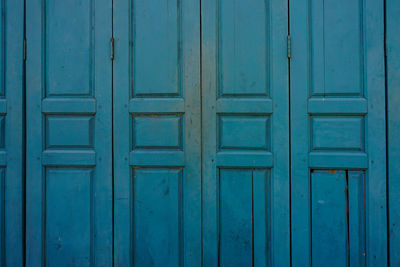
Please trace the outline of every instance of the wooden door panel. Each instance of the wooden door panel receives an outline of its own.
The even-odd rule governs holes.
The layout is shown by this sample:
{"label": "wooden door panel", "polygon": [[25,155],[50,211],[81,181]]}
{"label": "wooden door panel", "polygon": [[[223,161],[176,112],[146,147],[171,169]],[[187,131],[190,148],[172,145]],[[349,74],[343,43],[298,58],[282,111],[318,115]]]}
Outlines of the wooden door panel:
{"label": "wooden door panel", "polygon": [[112,31],[112,14],[111,3],[104,1],[79,0],[71,1],[46,1],[37,0],[27,3],[27,42],[28,46],[27,71],[27,148],[26,262],[28,266],[99,265],[111,265],[112,261],[112,101],[110,46],[110,38]]}
{"label": "wooden door panel", "polygon": [[287,4],[281,1],[206,1],[202,2],[202,145],[203,201],[203,264],[207,266],[247,266],[252,264],[286,266],[290,265],[289,236],[289,184],[288,161],[289,157],[288,74],[286,47],[287,25]]}
{"label": "wooden door panel", "polygon": [[23,258],[24,214],[24,176],[25,170],[24,147],[25,144],[24,135],[25,128],[24,123],[24,86],[23,48],[24,28],[24,1],[0,1],[0,10],[2,14],[0,21],[0,266],[23,266],[24,262]]}
{"label": "wooden door panel", "polygon": [[[290,69],[291,99],[291,132],[292,254],[294,266],[324,265],[328,262],[338,266],[356,265],[361,266],[368,265],[385,266],[387,261],[386,210],[385,94],[383,40],[383,2],[366,0],[362,1],[329,1],[312,0],[292,2],[290,12],[290,34],[293,42]],[[360,211],[360,207],[352,210],[353,205],[359,206],[359,201],[365,202],[365,212]],[[342,190],[346,190],[348,197],[344,200]],[[346,206],[349,212],[347,220],[344,214]],[[324,206],[313,198],[324,200]]]}
{"label": "wooden door panel", "polygon": [[161,266],[199,266],[201,262],[201,179],[200,70],[200,1],[195,0],[173,1],[152,0],[152,1],[127,0],[114,2],[114,34],[116,49],[114,68],[114,148],[115,212],[114,224],[115,266]]}

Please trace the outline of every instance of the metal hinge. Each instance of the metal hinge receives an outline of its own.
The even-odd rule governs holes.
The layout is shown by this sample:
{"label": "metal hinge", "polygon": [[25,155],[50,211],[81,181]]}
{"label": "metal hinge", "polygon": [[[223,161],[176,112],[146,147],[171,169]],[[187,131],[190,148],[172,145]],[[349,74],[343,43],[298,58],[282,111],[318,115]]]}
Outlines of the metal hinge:
{"label": "metal hinge", "polygon": [[110,40],[111,45],[110,58],[113,62],[114,59],[114,39],[112,36]]}
{"label": "metal hinge", "polygon": [[291,37],[289,34],[287,37],[287,58],[290,59],[291,57]]}
{"label": "metal hinge", "polygon": [[27,57],[27,43],[26,38],[24,38],[23,43],[23,60],[26,61]]}

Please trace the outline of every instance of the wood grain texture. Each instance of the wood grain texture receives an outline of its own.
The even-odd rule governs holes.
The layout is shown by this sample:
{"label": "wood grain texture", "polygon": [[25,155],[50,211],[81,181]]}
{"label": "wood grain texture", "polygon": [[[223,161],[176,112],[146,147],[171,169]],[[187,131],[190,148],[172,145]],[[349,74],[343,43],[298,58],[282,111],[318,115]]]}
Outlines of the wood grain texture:
{"label": "wood grain texture", "polygon": [[75,0],[71,2],[33,0],[26,3],[26,15],[28,54],[26,65],[27,93],[27,142],[26,261],[27,266],[39,266],[50,265],[55,266],[80,265],[111,266],[113,257],[112,212],[112,71],[109,42],[112,32],[112,6],[110,1],[91,1]]}
{"label": "wood grain texture", "polygon": [[[365,242],[366,250],[365,259],[367,265],[386,266],[387,261],[386,190],[385,98],[384,63],[384,32],[383,1],[329,1],[307,0],[290,2],[290,32],[292,40],[292,54],[290,67],[291,157],[291,180],[292,256],[293,266],[308,266],[320,263],[319,250],[312,239],[317,234],[324,235],[322,228],[314,229],[321,222],[312,217],[311,197],[322,192],[314,192],[312,181],[313,171],[323,169],[350,171],[365,170],[366,238]],[[343,221],[342,213],[336,215],[332,209],[332,218],[329,222],[339,224]],[[332,260],[341,260],[336,265],[340,266],[348,264],[349,256],[337,253],[345,258],[338,257]],[[332,245],[343,251],[343,243],[335,243],[336,238],[343,235],[343,231],[332,238]],[[339,181],[326,189],[340,187]],[[323,183],[318,190],[325,190]],[[331,249],[327,243],[324,248]],[[359,259],[356,264],[363,264]],[[355,200],[354,195],[348,197]],[[337,198],[335,193],[331,198]]]}
{"label": "wood grain texture", "polygon": [[113,113],[114,135],[114,259],[115,266],[201,266],[201,152],[200,55],[200,0],[138,1],[119,0],[114,2],[114,27],[115,49],[113,92],[114,109]]}

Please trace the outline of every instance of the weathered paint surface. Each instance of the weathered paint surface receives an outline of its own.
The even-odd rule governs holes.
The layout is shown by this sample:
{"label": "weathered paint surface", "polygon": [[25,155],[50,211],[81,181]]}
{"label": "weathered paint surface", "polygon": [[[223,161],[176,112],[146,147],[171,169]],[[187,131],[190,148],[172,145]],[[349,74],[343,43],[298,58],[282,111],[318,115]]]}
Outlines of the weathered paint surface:
{"label": "weathered paint surface", "polygon": [[26,2],[27,40],[28,44],[27,75],[27,133],[26,220],[26,266],[112,266],[112,114],[112,69],[109,42],[112,31],[112,2],[103,0],[87,0],[57,1],[34,0]]}
{"label": "weathered paint surface", "polygon": [[400,2],[395,0],[386,0],[386,45],[387,67],[387,111],[388,119],[387,123],[388,149],[388,182],[389,224],[389,243],[390,247],[389,254],[390,266],[400,266],[400,177],[400,102],[400,36],[399,32],[400,18]]}
{"label": "weathered paint surface", "polygon": [[201,266],[201,187],[200,56],[200,0],[164,0],[142,1],[119,0],[114,2],[114,27],[115,49],[114,76],[114,188],[115,266]]}
{"label": "weathered paint surface", "polygon": [[24,217],[23,213],[24,161],[24,145],[23,134],[24,130],[23,117],[24,108],[23,101],[23,58],[24,0],[8,1],[4,0],[0,2],[0,11],[2,15],[0,18],[0,266],[23,266],[24,262],[23,251],[23,223]]}
{"label": "weathered paint surface", "polygon": [[202,151],[203,188],[203,266],[210,266],[264,266],[270,264],[277,266],[289,266],[290,260],[289,219],[289,116],[288,61],[286,55],[286,44],[288,7],[285,1],[242,0],[234,1],[223,1],[203,0],[202,5]]}
{"label": "weathered paint surface", "polygon": [[362,266],[364,261],[370,266],[387,266],[386,183],[385,102],[384,33],[383,1],[369,0],[337,0],[331,1],[305,0],[290,2],[290,34],[292,38],[292,54],[290,68],[291,108],[291,170],[292,258],[293,266],[326,266],[326,264],[337,266]]}
{"label": "weathered paint surface", "polygon": [[[400,98],[400,41],[398,31],[400,6],[396,0],[386,0],[387,119],[385,123],[384,0],[303,0],[297,1],[229,0],[120,0],[26,1],[26,34],[28,46],[25,78],[23,64],[24,1],[2,0],[1,4],[0,37],[0,266],[57,266],[290,266],[290,259],[293,266],[400,266],[400,181],[399,154],[400,119],[398,109]],[[287,37],[290,27],[291,59],[287,59]],[[24,150],[26,144],[26,195],[24,194]],[[26,225],[24,242],[24,200],[26,196]],[[22,88],[26,77],[26,108]],[[24,109],[26,109],[26,141],[24,138]],[[389,214],[385,214],[387,195]],[[115,49],[109,41],[114,36]]]}

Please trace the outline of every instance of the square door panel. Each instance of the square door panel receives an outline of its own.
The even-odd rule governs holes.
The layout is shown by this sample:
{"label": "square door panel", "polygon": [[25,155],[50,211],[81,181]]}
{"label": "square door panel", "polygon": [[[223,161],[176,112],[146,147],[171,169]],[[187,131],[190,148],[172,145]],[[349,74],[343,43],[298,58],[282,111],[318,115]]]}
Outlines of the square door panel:
{"label": "square door panel", "polygon": [[50,115],[46,117],[46,139],[45,137],[46,148],[92,148],[94,139],[94,118],[91,116],[80,116],[58,115]]}
{"label": "square door panel", "polygon": [[364,118],[360,116],[315,116],[311,118],[312,135],[312,150],[349,150],[364,151]]}
{"label": "square door panel", "polygon": [[183,126],[182,115],[135,115],[133,118],[133,149],[182,149]]}
{"label": "square door panel", "polygon": [[270,137],[269,116],[231,115],[220,115],[218,123],[219,135],[219,149],[222,150],[230,149],[243,150],[269,150],[270,145]]}

